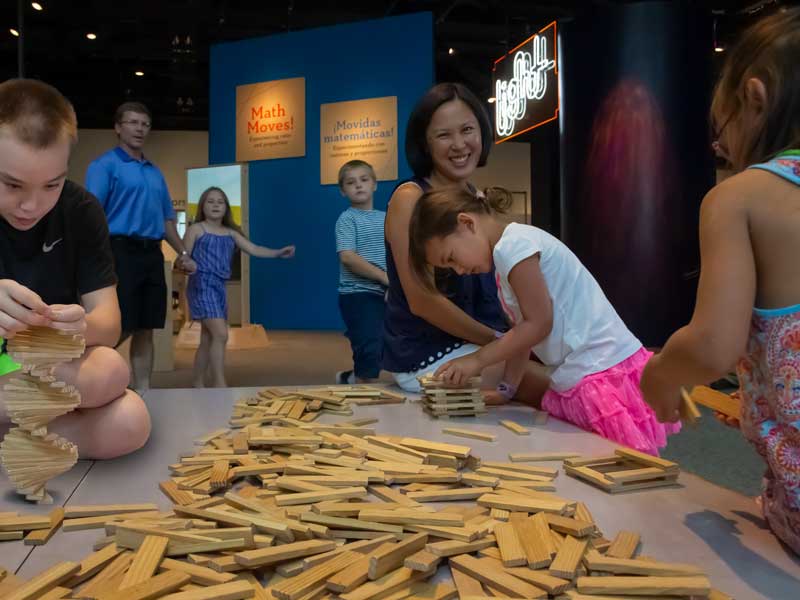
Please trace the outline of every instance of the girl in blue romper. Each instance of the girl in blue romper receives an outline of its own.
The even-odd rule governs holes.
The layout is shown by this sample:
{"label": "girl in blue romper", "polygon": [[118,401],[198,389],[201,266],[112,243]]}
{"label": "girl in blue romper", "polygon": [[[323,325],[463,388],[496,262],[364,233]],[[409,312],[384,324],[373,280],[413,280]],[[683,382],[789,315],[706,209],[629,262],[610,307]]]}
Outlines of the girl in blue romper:
{"label": "girl in blue romper", "polygon": [[228,335],[226,290],[225,283],[230,277],[233,254],[236,247],[254,257],[269,258],[291,258],[294,254],[295,246],[273,249],[257,245],[246,238],[241,229],[234,221],[229,201],[224,191],[217,187],[210,187],[203,192],[199,201],[195,223],[188,228],[184,237],[184,245],[197,265],[197,271],[188,278],[187,295],[191,319],[201,321],[201,340],[194,361],[193,383],[194,387],[203,387],[207,378],[212,387],[226,387],[224,372],[225,349]]}

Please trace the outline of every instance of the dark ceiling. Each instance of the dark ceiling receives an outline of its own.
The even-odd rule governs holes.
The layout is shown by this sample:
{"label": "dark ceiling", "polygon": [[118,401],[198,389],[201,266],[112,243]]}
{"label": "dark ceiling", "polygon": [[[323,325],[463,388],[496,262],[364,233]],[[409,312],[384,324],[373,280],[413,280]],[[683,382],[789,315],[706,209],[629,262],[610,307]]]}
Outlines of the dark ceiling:
{"label": "dark ceiling", "polygon": [[[492,61],[550,20],[570,18],[599,5],[619,3],[611,0],[572,1],[478,0],[351,0],[337,3],[308,0],[268,0],[262,3],[249,0],[41,0],[42,11],[35,10],[29,0],[2,0],[0,12],[0,81],[18,75],[18,40],[8,29],[18,29],[19,10],[23,11],[24,76],[39,78],[55,85],[73,101],[82,127],[99,128],[110,127],[114,108],[125,99],[138,99],[149,105],[155,114],[155,126],[160,129],[205,130],[208,126],[208,49],[213,43],[421,11],[432,11],[435,21],[436,76],[439,81],[451,80],[464,82],[481,95],[490,96]],[[707,0],[686,0],[716,15],[718,40],[724,45],[763,10],[769,10],[774,2]],[[90,31],[98,36],[93,42],[85,37]]]}

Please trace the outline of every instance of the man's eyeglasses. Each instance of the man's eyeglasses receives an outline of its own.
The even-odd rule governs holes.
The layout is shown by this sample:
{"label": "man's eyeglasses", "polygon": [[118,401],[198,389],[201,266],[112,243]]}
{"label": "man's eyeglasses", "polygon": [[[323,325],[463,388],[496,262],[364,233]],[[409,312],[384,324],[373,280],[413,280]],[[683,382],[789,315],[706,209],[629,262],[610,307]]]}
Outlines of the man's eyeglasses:
{"label": "man's eyeglasses", "polygon": [[147,121],[128,120],[126,121],[121,121],[120,124],[130,125],[133,127],[141,126],[145,129],[149,130],[151,127],[151,123]]}

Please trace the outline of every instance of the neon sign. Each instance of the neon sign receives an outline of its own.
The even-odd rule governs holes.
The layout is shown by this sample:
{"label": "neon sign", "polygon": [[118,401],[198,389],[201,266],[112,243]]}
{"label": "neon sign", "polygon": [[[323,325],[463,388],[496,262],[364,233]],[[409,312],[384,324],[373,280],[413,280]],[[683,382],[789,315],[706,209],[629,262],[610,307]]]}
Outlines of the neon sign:
{"label": "neon sign", "polygon": [[495,92],[495,127],[498,144],[557,118],[560,104],[558,74],[557,29],[556,22],[553,22],[517,46],[495,62],[493,70],[493,81]]}

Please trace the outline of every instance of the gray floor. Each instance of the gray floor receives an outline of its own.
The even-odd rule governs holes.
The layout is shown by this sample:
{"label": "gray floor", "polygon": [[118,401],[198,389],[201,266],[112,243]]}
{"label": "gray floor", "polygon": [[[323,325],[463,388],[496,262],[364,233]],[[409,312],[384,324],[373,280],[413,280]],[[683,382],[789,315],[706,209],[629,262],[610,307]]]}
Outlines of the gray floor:
{"label": "gray floor", "polygon": [[[277,385],[311,385],[334,383],[334,373],[352,366],[349,342],[338,332],[269,331],[270,346],[262,350],[228,351],[226,366],[228,384],[232,387]],[[681,433],[670,438],[669,446],[662,452],[664,456],[679,463],[684,470],[694,473],[711,482],[749,496],[757,496],[764,467],[760,458],[738,432],[719,423],[703,407],[704,416],[696,429],[685,428]],[[188,350],[179,350],[175,352],[176,366],[175,371],[154,374],[153,385],[157,388],[191,388],[191,367],[195,352]],[[392,379],[385,373],[382,378],[388,382]]]}

